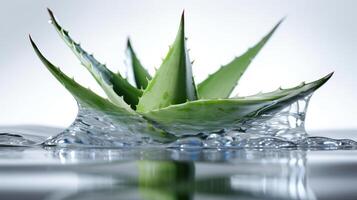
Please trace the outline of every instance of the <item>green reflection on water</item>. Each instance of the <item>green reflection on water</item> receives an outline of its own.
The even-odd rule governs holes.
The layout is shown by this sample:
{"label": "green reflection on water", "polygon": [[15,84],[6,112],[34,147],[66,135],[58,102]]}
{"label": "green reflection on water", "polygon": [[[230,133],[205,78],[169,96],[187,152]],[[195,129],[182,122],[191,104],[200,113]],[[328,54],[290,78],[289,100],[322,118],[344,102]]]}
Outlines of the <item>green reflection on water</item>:
{"label": "green reflection on water", "polygon": [[188,200],[192,199],[194,189],[195,167],[193,162],[164,161],[163,161],[138,161],[139,173],[138,180],[139,184],[139,189],[141,194],[144,199],[153,200]]}

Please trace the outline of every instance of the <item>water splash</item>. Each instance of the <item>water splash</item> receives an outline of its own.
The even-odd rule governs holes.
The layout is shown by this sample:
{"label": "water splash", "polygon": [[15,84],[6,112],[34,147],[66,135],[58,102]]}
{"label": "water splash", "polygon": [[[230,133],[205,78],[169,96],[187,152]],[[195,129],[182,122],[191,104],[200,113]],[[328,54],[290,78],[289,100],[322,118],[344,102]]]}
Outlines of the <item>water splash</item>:
{"label": "water splash", "polygon": [[43,138],[38,138],[35,136],[23,134],[6,133],[6,132],[4,133],[0,133],[0,146],[32,146],[41,143],[43,140]]}
{"label": "water splash", "polygon": [[[79,111],[77,116],[75,120],[70,127],[58,135],[51,137],[43,143],[47,146],[68,146],[111,147],[130,147],[146,145],[150,144],[154,145],[157,144],[152,138],[147,135],[143,134],[139,132],[132,131],[129,126],[117,123],[112,117],[103,114],[88,108],[79,105]],[[133,124],[137,124],[138,119],[133,119]]]}
{"label": "water splash", "polygon": [[[219,133],[199,134],[195,136],[183,137],[168,145],[159,143],[149,136],[140,132],[130,130],[127,125],[118,123],[113,117],[79,105],[79,113],[72,125],[60,134],[48,140],[43,144],[47,145],[72,146],[72,145],[79,146],[122,147],[149,146],[154,146],[158,145],[179,148],[212,148],[235,147],[277,147],[290,146],[292,142],[302,140],[307,136],[304,127],[305,114],[310,96],[295,102],[289,106],[279,111],[266,112],[251,119],[244,120],[240,122],[233,129],[223,130]],[[133,119],[134,125],[138,119]]]}
{"label": "water splash", "polygon": [[233,128],[214,133],[204,134],[199,134],[192,136],[183,136],[168,144],[160,142],[149,136],[145,131],[150,131],[142,118],[124,119],[129,124],[120,123],[122,118],[114,120],[113,116],[107,115],[79,105],[79,112],[75,120],[72,125],[59,134],[51,137],[46,140],[42,137],[38,137],[30,134],[21,134],[21,132],[13,132],[9,131],[0,133],[0,145],[5,146],[31,146],[36,145],[68,147],[70,146],[81,147],[105,147],[112,148],[135,147],[160,147],[186,149],[204,148],[209,149],[248,148],[258,149],[265,148],[292,148],[315,149],[357,149],[357,142],[346,139],[339,140],[323,137],[309,137],[305,130],[304,122],[309,101],[311,96],[300,99],[281,109],[260,113],[255,117],[237,122],[237,125]]}
{"label": "water splash", "polygon": [[30,146],[39,145],[49,137],[44,136],[44,132],[48,133],[56,131],[57,132],[60,130],[56,128],[51,128],[38,126],[34,127],[35,126],[19,126],[15,127],[0,127],[0,147],[13,146]]}
{"label": "water splash", "polygon": [[222,131],[221,133],[213,133],[203,138],[189,137],[180,139],[170,145],[171,147],[180,148],[186,148],[190,147],[193,148],[202,146],[206,148],[279,148],[296,147],[301,146],[300,142],[304,141],[308,136],[305,130],[304,122],[309,101],[311,96],[310,96],[300,99],[288,106],[280,110],[276,111],[277,110],[263,113],[251,119],[245,120],[237,124],[238,128],[226,131]]}

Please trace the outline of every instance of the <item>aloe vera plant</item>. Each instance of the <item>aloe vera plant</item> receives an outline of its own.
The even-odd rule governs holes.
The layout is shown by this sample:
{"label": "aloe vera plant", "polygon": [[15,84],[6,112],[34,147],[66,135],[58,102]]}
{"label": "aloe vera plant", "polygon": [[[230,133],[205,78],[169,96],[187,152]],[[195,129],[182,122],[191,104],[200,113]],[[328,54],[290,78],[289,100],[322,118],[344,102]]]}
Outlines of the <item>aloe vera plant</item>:
{"label": "aloe vera plant", "polygon": [[186,43],[184,14],[183,13],[176,37],[160,67],[152,77],[139,61],[129,39],[127,45],[127,52],[135,81],[134,85],[130,84],[120,73],[114,73],[88,53],[77,43],[71,37],[67,31],[63,29],[54,16],[52,12],[48,9],[53,26],[60,36],[81,62],[84,67],[89,71],[107,95],[108,99],[101,97],[77,83],[62,72],[44,57],[31,38],[31,43],[37,55],[50,72],[59,80],[81,105],[110,116],[123,126],[135,125],[128,131],[147,133],[161,140],[171,141],[183,135],[214,132],[224,129],[236,128],[238,122],[256,117],[267,112],[284,108],[297,100],[310,95],[332,77],[332,73],[318,80],[308,83],[304,83],[290,89],[279,89],[275,91],[251,96],[229,98],[232,92],[251,62],[264,46],[279,26],[281,21],[265,36],[255,45],[243,54],[222,67],[196,86],[192,73],[192,64],[189,57]]}

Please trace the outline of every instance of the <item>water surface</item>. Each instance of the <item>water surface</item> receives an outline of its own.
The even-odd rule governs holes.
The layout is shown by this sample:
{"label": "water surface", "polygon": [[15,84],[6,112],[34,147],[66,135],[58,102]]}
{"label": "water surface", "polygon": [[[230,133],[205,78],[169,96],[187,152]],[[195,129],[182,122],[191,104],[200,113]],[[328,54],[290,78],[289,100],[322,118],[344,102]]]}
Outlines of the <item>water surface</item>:
{"label": "water surface", "polygon": [[[357,199],[357,193],[355,189],[357,183],[357,151],[352,149],[346,150],[310,150],[294,148],[266,149],[214,149],[192,148],[187,149],[154,147],[138,148],[66,148],[39,146],[30,145],[29,147],[0,147],[0,193],[1,199],[41,199],[45,200],[94,199],[146,199],[150,200],[171,199],[305,199]],[[310,135],[355,139],[357,131],[332,131],[312,132]],[[33,136],[33,132],[38,132],[38,137],[58,133],[58,129],[41,129],[28,127],[16,127],[18,131]],[[15,127],[1,127],[1,131],[10,130],[14,131]]]}

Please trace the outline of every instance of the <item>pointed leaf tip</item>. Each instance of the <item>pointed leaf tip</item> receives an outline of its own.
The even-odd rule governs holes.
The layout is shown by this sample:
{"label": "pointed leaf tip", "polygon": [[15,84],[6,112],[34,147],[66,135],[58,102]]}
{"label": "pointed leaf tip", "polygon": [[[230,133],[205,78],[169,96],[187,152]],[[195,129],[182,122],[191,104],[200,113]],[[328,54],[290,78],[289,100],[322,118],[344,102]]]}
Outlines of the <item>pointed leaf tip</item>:
{"label": "pointed leaf tip", "polygon": [[266,40],[268,40],[280,26],[284,21],[285,21],[286,17],[284,17],[277,22],[279,23],[276,23],[276,24],[273,28],[264,38],[266,38]]}
{"label": "pointed leaf tip", "polygon": [[151,76],[141,63],[136,54],[131,44],[130,38],[128,36],[127,41],[127,63],[131,69],[128,70],[132,70],[134,76],[134,80],[137,87],[137,89],[146,88],[147,85],[149,81],[147,80],[151,80]]}
{"label": "pointed leaf tip", "polygon": [[183,38],[185,38],[185,33],[184,35],[185,30],[184,32],[185,24],[185,18],[184,9],[181,16],[180,24],[180,28],[179,29],[182,33]]}
{"label": "pointed leaf tip", "polygon": [[240,56],[235,58],[228,64],[223,66],[218,70],[198,85],[198,93],[201,98],[206,99],[227,98],[235,88],[241,77],[255,57],[261,50],[279,26],[283,22],[284,18],[283,18],[257,43],[252,47],[248,49],[245,53]]}
{"label": "pointed leaf tip", "polygon": [[188,98],[191,101],[197,100],[197,93],[195,84],[192,75],[191,63],[189,57],[186,46],[184,26],[184,15],[182,15],[178,31],[172,46],[167,54],[160,67],[157,71],[154,77],[147,87],[139,101],[137,108],[138,112],[147,112],[151,110],[163,108],[175,104],[185,103]]}
{"label": "pointed leaf tip", "polygon": [[39,49],[33,40],[31,36],[32,35],[29,35],[29,39],[32,46],[35,52],[42,62],[47,66],[48,64],[52,65],[43,55],[40,51]]}
{"label": "pointed leaf tip", "polygon": [[320,79],[321,83],[322,86],[324,83],[325,83],[333,76],[334,72],[331,72],[324,77]]}
{"label": "pointed leaf tip", "polygon": [[127,46],[128,48],[132,48],[131,43],[130,37],[127,37]]}
{"label": "pointed leaf tip", "polygon": [[37,54],[37,51],[39,51],[38,48],[34,42],[30,34],[28,36],[31,44]]}
{"label": "pointed leaf tip", "polygon": [[[74,41],[70,36],[67,31],[64,30],[56,20],[52,12],[50,10],[49,14],[53,23],[52,23],[56,30],[60,36],[81,62],[87,69],[98,83],[103,89],[109,98],[112,102],[119,105],[123,104],[122,98],[118,98],[122,95],[126,104],[130,104],[131,107],[134,108],[138,101],[139,96],[141,96],[141,91],[137,89],[131,85],[119,74],[114,73],[89,54]],[[114,85],[111,89],[110,85]]]}
{"label": "pointed leaf tip", "polygon": [[287,18],[287,16],[282,17],[280,20],[279,20],[277,24],[278,26],[284,22]]}
{"label": "pointed leaf tip", "polygon": [[335,71],[331,72],[327,75],[326,76],[327,79],[329,79],[333,76],[335,72],[333,72]]}
{"label": "pointed leaf tip", "polygon": [[50,17],[51,24],[53,24],[57,30],[62,31],[64,31],[65,34],[68,34],[68,31],[64,30],[58,23],[56,19],[52,10],[48,8],[47,9],[48,13]]}
{"label": "pointed leaf tip", "polygon": [[33,44],[33,40],[31,36],[31,34],[28,34],[29,39],[31,43],[32,44]]}
{"label": "pointed leaf tip", "polygon": [[47,6],[47,10],[49,14],[53,16],[53,14],[52,10],[48,7]]}
{"label": "pointed leaf tip", "polygon": [[53,20],[55,22],[56,22],[55,17],[53,11],[49,8],[47,8],[48,13],[52,21]]}

